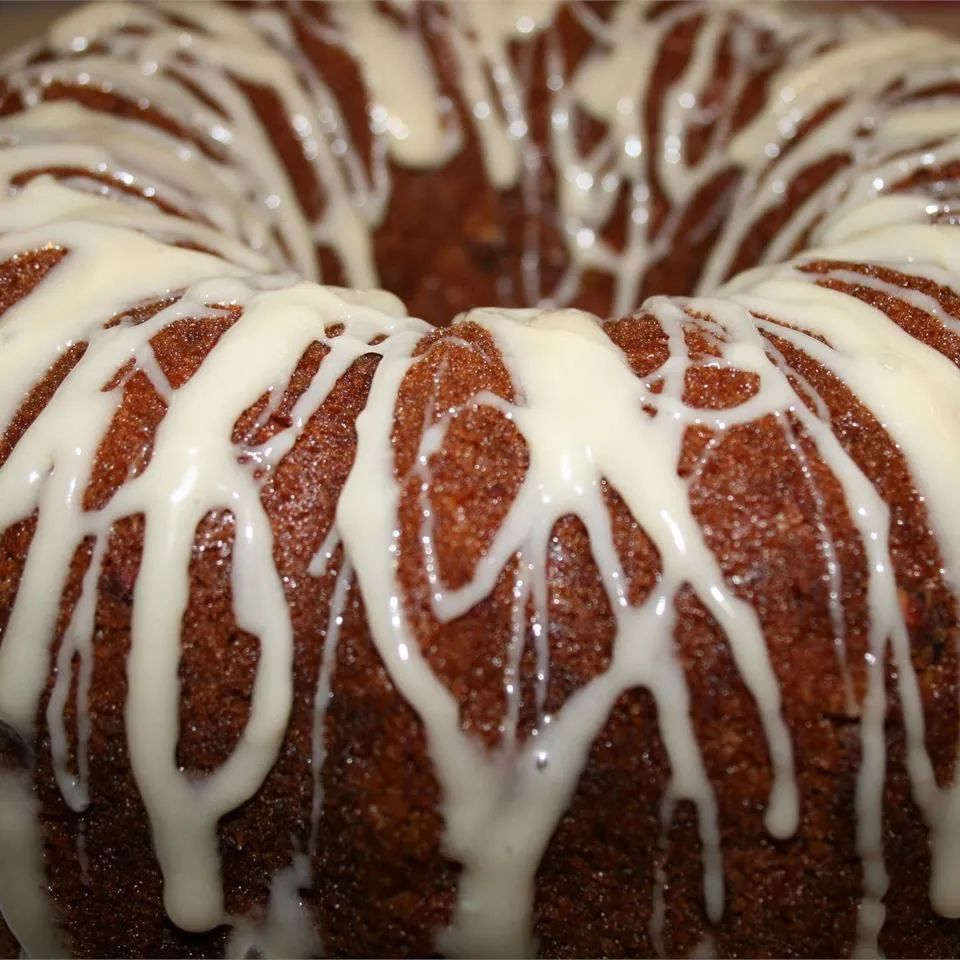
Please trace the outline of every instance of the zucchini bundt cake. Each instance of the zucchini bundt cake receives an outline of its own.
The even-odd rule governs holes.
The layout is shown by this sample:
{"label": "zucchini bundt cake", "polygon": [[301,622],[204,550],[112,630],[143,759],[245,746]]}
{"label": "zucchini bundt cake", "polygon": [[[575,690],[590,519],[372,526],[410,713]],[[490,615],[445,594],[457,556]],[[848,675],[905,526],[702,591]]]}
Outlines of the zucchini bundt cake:
{"label": "zucchini bundt cake", "polygon": [[360,1],[324,4],[85,4],[0,65],[0,889],[4,956],[639,955],[960,955],[959,633],[960,525],[960,44],[876,13],[773,4]]}

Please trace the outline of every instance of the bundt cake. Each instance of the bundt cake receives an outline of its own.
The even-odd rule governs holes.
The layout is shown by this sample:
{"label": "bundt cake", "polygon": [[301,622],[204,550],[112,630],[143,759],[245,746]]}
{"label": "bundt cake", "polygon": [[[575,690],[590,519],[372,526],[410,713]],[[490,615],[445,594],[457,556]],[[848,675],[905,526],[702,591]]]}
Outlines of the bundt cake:
{"label": "bundt cake", "polygon": [[872,10],[728,3],[354,2],[321,4],[87,4],[0,64],[0,943],[6,956],[636,955],[960,956],[960,835],[958,642],[960,435],[960,44]]}

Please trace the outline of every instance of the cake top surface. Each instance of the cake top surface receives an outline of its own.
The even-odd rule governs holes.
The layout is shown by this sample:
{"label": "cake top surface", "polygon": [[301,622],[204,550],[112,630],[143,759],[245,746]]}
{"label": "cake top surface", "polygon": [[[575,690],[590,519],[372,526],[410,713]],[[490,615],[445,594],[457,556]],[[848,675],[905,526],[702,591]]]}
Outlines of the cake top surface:
{"label": "cake top surface", "polygon": [[[50,649],[35,640],[58,632],[49,586],[68,582],[77,545],[91,543],[91,559],[57,657],[90,662],[97,588],[114,523],[137,515],[144,527],[132,598],[125,729],[133,774],[151,823],[168,915],[186,931],[243,923],[225,912],[217,823],[256,795],[279,757],[294,697],[295,626],[273,498],[285,463],[347,378],[364,369],[353,459],[323,508],[326,528],[308,544],[303,577],[331,581],[323,650],[335,648],[349,593],[359,591],[370,635],[389,678],[422,722],[441,796],[445,854],[461,865],[456,909],[437,946],[450,953],[530,953],[533,876],[606,719],[623,691],[642,685],[655,698],[669,767],[669,802],[692,801],[699,815],[705,914],[718,923],[725,897],[718,807],[691,718],[691,692],[674,648],[678,596],[689,592],[719,626],[759,716],[771,770],[763,820],[772,838],[793,836],[802,814],[792,736],[764,624],[696,503],[715,448],[760,422],[784,438],[813,507],[843,691],[856,700],[863,732],[856,831],[865,874],[855,948],[875,952],[883,918],[884,671],[844,661],[847,643],[865,642],[865,663],[896,664],[914,794],[932,832],[932,903],[948,917],[960,912],[959,792],[936,780],[898,587],[889,500],[870,461],[837,424],[853,408],[878,422],[905,462],[951,593],[960,577],[960,529],[954,519],[960,448],[959,321],[949,300],[960,269],[949,172],[960,158],[959,45],[873,16],[831,16],[766,6],[616,6],[610,13],[540,4],[358,5],[246,11],[215,5],[138,6],[85,5],[3,66],[8,113],[0,119],[0,261],[23,267],[25,293],[0,314],[1,530],[38,516],[0,647],[0,718],[15,731],[31,731],[48,680]],[[248,717],[229,759],[200,779],[178,766],[182,637],[198,528],[217,510],[232,517],[231,604],[237,627],[260,642]],[[614,627],[608,663],[556,709],[549,705],[550,562],[557,525],[571,515],[583,523]],[[464,724],[462,704],[421,642],[422,625],[455,625],[493,595],[510,570],[503,715],[493,748]],[[514,439],[519,453],[496,498],[497,522],[463,521],[472,561],[451,582],[437,531],[437,478],[480,433],[471,418]],[[130,381],[143,375],[163,409],[140,462],[95,497]],[[63,710],[72,690],[66,669],[55,680],[48,713],[56,779],[71,810],[89,805],[84,733],[70,765]],[[821,515],[834,497],[865,557],[865,637],[847,636],[839,546]],[[0,770],[10,821],[0,824],[0,850],[42,878],[37,827],[22,777]],[[9,892],[0,878],[5,913],[29,950],[57,948],[43,892]],[[431,188],[445,201],[479,191],[456,244],[442,228],[428,245]],[[358,127],[347,93],[310,58],[310,44],[347,55],[363,101]],[[612,499],[651,548],[644,590],[633,579]],[[210,339],[190,373],[174,377],[160,347],[164,337]],[[537,667],[533,725],[524,730],[519,672],[528,633]],[[680,297],[640,297],[673,259],[685,261]],[[477,289],[491,296],[441,331],[428,322]],[[418,274],[405,254],[389,294],[377,289],[402,245],[432,257]],[[77,347],[72,369],[41,404],[32,392]],[[305,387],[278,413],[311,349],[323,355]],[[692,30],[674,75],[661,73],[663,48]],[[321,765],[325,698],[317,694],[315,749]],[[429,186],[436,171],[463,172],[464,183]],[[799,201],[790,193],[814,171],[827,172]],[[509,264],[491,287],[476,263]],[[448,277],[438,251],[467,249]],[[317,286],[326,264],[346,286]],[[708,438],[689,465],[691,436]],[[710,243],[689,234],[700,217]],[[462,211],[438,203],[437,220]]]}

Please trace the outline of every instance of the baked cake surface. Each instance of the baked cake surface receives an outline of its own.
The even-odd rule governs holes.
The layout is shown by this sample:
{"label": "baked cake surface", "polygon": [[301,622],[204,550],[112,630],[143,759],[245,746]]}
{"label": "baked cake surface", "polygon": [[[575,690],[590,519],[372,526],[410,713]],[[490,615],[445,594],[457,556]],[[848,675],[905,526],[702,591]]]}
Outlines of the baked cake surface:
{"label": "baked cake surface", "polygon": [[839,15],[783,5],[392,4],[83,6],[0,67],[0,863],[1,945],[33,955],[132,956],[510,955],[957,955],[960,951],[960,796],[953,784],[958,722],[956,593],[960,575],[960,248],[953,209],[960,152],[960,45],[872,13]]}

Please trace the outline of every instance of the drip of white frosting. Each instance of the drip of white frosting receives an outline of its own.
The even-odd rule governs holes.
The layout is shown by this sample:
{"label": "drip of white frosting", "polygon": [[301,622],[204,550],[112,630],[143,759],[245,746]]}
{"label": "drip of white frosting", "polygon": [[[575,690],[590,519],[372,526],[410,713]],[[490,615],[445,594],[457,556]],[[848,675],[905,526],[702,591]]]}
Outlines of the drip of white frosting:
{"label": "drip of white frosting", "polygon": [[[732,652],[765,722],[775,777],[767,823],[777,836],[794,830],[797,805],[789,739],[780,716],[778,688],[753,611],[731,594],[690,513],[685,484],[675,473],[686,425],[697,423],[719,431],[768,413],[793,412],[843,484],[871,560],[872,647],[880,663],[886,635],[893,636],[903,677],[911,676],[886,546],[886,509],[822,422],[801,403],[760,339],[749,310],[795,324],[774,329],[849,381],[900,442],[918,476],[952,576],[960,548],[945,511],[957,477],[943,467],[941,452],[956,439],[931,432],[955,428],[923,414],[931,430],[918,432],[911,403],[889,410],[890,382],[922,404],[960,403],[954,367],[875,310],[784,268],[743,278],[727,300],[651,301],[650,308],[669,335],[672,356],[659,373],[664,387],[656,394],[635,377],[618,351],[588,315],[478,311],[468,317],[493,334],[523,400],[513,404],[479,396],[509,414],[529,445],[531,466],[510,512],[467,588],[435,591],[435,612],[444,621],[481,600],[517,550],[534,558],[532,578],[543,577],[545,546],[554,521],[572,511],[586,523],[618,625],[613,664],[527,741],[490,758],[460,730],[457,706],[427,666],[405,622],[393,538],[399,493],[390,451],[394,399],[424,326],[302,284],[234,279],[196,282],[177,303],[138,326],[97,327],[117,295],[79,284],[79,276],[110,260],[110,245],[141,243],[146,262],[156,242],[110,227],[98,227],[84,237],[69,223],[56,227],[58,243],[72,251],[42,284],[3,318],[7,352],[23,357],[24,384],[43,370],[49,323],[37,323],[64,287],[88,290],[53,339],[89,342],[86,354],[15,449],[0,475],[7,524],[41,506],[41,519],[0,654],[0,678],[4,716],[26,730],[46,663],[23,638],[51,630],[45,597],[51,571],[62,579],[75,544],[88,534],[101,540],[113,519],[141,510],[147,516],[147,541],[136,594],[128,714],[131,760],[151,817],[171,916],[185,927],[204,928],[222,916],[214,843],[216,819],[254,791],[274,760],[289,698],[289,629],[280,585],[271,596],[271,537],[250,475],[227,440],[234,419],[264,391],[281,386],[307,344],[319,339],[332,349],[294,416],[294,436],[353,360],[371,350],[383,356],[358,432],[357,458],[338,507],[336,529],[354,566],[376,643],[397,686],[423,716],[444,797],[448,852],[463,863],[460,907],[441,945],[456,952],[527,952],[535,866],[576,784],[590,744],[621,691],[642,683],[655,695],[672,771],[671,794],[696,801],[705,845],[705,901],[714,920],[722,911],[722,876],[715,803],[689,722],[686,687],[672,652],[673,596],[688,581],[728,635]],[[238,622],[261,639],[262,653],[251,718],[237,751],[220,771],[200,783],[187,782],[175,768],[177,640],[186,584],[175,590],[171,572],[185,569],[194,530],[206,511],[231,508],[238,533],[234,559]],[[130,354],[139,355],[153,333],[178,317],[202,314],[210,303],[240,303],[245,310],[188,384],[172,393],[149,467],[99,512],[83,513],[76,502],[117,399],[99,389]],[[690,410],[680,400],[687,359],[681,331],[693,312],[708,315],[724,329],[723,361],[760,376],[760,393],[731,411]],[[599,480],[615,487],[660,551],[663,567],[657,589],[639,609],[628,606]],[[875,681],[865,709],[861,810],[862,850],[869,873],[864,914],[876,913],[882,891],[882,859],[872,881],[870,863],[880,857],[877,806],[884,750],[876,735]],[[915,696],[905,696],[915,786],[936,834],[949,830],[954,793],[935,794],[922,746],[922,716]],[[226,266],[201,254],[180,250],[181,272],[131,274],[128,303],[139,302],[149,289]],[[946,227],[913,226],[912,249],[945,271],[957,267]],[[939,854],[934,882],[938,906],[952,910],[945,894],[956,862]],[[815,253],[836,259],[863,260],[863,242]],[[323,704],[336,630],[330,627],[317,701]],[[443,419],[424,436],[424,451],[442,449]],[[280,436],[260,462],[277,462],[292,442]],[[903,365],[877,380],[881,357],[900,356]],[[589,399],[602,393],[613,416],[597,418]],[[330,614],[335,626],[343,600],[344,574]],[[74,620],[86,619],[90,574]],[[643,472],[632,466],[635,450],[648,451]],[[215,379],[222,404],[204,403]],[[347,324],[343,335],[326,338],[332,323]],[[28,232],[3,244],[27,247]],[[830,347],[808,337],[804,329],[827,337]]]}
{"label": "drip of white frosting", "polygon": [[64,946],[54,922],[53,910],[47,896],[47,881],[42,856],[43,842],[37,801],[26,774],[0,769],[0,886],[0,914],[28,956],[56,957],[65,955]]}
{"label": "drip of white frosting", "polygon": [[[776,56],[788,63],[783,86],[801,72],[811,50],[838,36],[878,32],[865,18],[794,16],[756,6],[688,5],[654,15],[643,4],[621,3],[608,22],[580,7],[573,12],[592,39],[592,51],[574,70],[564,63],[552,28],[559,6],[555,0],[488,0],[453,4],[443,12],[354,1],[330,4],[328,23],[307,10],[255,10],[248,18],[216,2],[176,7],[177,23],[161,8],[118,3],[86,5],[62,20],[49,36],[56,57],[34,65],[23,52],[7,59],[0,69],[33,110],[0,123],[0,136],[12,144],[0,182],[34,166],[39,149],[45,166],[76,166],[142,188],[258,251],[276,268],[291,266],[308,279],[317,277],[315,243],[333,247],[352,286],[377,285],[371,232],[381,223],[392,197],[391,162],[419,168],[438,168],[466,144],[450,94],[442,92],[423,26],[456,58],[458,90],[491,183],[500,191],[519,186],[525,213],[522,298],[531,305],[558,306],[573,300],[586,271],[599,272],[613,279],[612,313],[620,314],[635,306],[645,271],[679,243],[683,212],[706,185],[742,158],[728,147],[730,117],[752,77],[770,59],[762,38],[769,32],[779,40]],[[298,47],[294,26],[354,55],[363,77],[373,146],[363,158],[319,68]],[[308,216],[294,196],[283,165],[239,83],[269,86],[324,195],[321,213]],[[96,115],[70,104],[37,102],[54,82],[104,88],[175,118],[210,152],[150,125]],[[649,141],[642,119],[661,45],[670,32],[695,19],[701,23],[683,72],[659,97],[660,142]],[[548,164],[557,170],[553,209],[565,241],[568,267],[553,288],[546,288],[540,273],[541,182]],[[536,42],[547,49],[550,127],[548,144],[535,141],[529,112],[533,92],[527,55]],[[720,103],[707,110],[700,103],[726,42],[733,71]],[[688,131],[719,116],[704,154],[694,162],[686,149]],[[577,115],[586,114],[604,126],[599,141],[584,154],[576,138]],[[616,250],[602,237],[625,191],[624,250]],[[673,206],[662,224],[653,230],[653,176]],[[203,230],[199,224],[183,225],[192,237]],[[220,250],[216,238],[202,244]]]}
{"label": "drip of white frosting", "polygon": [[322,941],[317,933],[314,918],[302,899],[301,890],[311,887],[311,873],[309,860],[305,854],[296,854],[291,865],[277,872],[271,882],[269,898],[263,915],[259,920],[243,917],[234,919],[232,932],[226,946],[225,957],[240,959],[279,957],[290,958],[308,958],[324,956]]}
{"label": "drip of white frosting", "polygon": [[[87,807],[90,799],[88,786],[90,722],[86,706],[93,670],[92,647],[97,589],[106,542],[102,538],[97,541],[90,564],[85,574],[80,598],[64,636],[57,656],[55,684],[47,707],[46,720],[51,739],[51,752],[58,784],[69,806],[75,811],[81,811]],[[76,774],[69,771],[67,765],[68,747],[64,718],[72,677],[72,661],[75,656],[79,658],[75,713],[77,718]]]}
{"label": "drip of white frosting", "polygon": [[[851,229],[926,220],[931,202],[929,192],[917,197],[887,197],[885,205],[871,202],[897,182],[933,163],[945,163],[959,155],[960,105],[956,98],[911,101],[910,96],[929,87],[957,81],[960,46],[954,38],[921,30],[886,30],[848,41],[813,58],[785,68],[775,80],[769,107],[731,141],[728,152],[747,175],[738,193],[735,216],[728,219],[699,281],[702,291],[714,289],[730,273],[737,252],[763,215],[782,203],[788,188],[800,173],[831,157],[847,156],[851,161],[828,179],[783,224],[762,254],[761,262],[776,262],[790,256],[809,229],[814,232],[806,245],[842,240]],[[836,104],[833,114],[798,137],[801,126],[829,104]],[[871,211],[872,221],[864,221],[864,211]]]}
{"label": "drip of white frosting", "polygon": [[371,0],[332,6],[333,17],[343,33],[347,47],[362,67],[365,81],[372,98],[369,109],[374,133],[387,132],[390,155],[400,164],[432,167],[446,161],[461,145],[455,130],[444,122],[436,77],[421,37],[415,27],[400,28],[392,19],[377,14]]}
{"label": "drip of white frosting", "polygon": [[[331,601],[330,615],[324,640],[323,651],[314,702],[314,721],[312,735],[312,762],[313,790],[309,850],[311,854],[315,851],[323,802],[322,774],[326,755],[324,722],[332,693],[332,678],[339,635],[343,622],[345,606],[353,571],[350,563],[344,563],[337,574]],[[311,564],[310,572],[317,576],[320,572],[316,564]]]}

